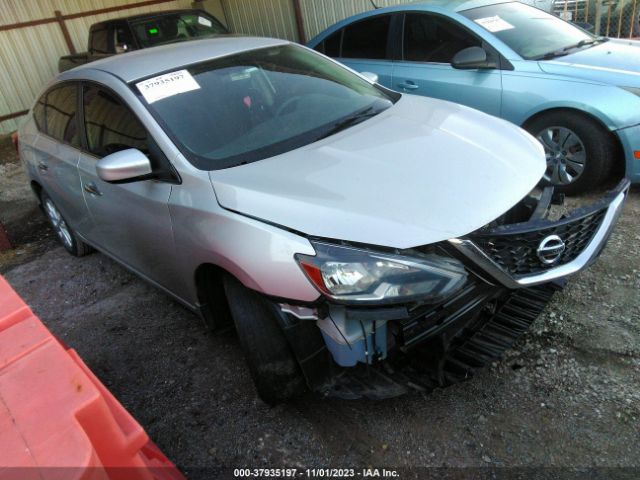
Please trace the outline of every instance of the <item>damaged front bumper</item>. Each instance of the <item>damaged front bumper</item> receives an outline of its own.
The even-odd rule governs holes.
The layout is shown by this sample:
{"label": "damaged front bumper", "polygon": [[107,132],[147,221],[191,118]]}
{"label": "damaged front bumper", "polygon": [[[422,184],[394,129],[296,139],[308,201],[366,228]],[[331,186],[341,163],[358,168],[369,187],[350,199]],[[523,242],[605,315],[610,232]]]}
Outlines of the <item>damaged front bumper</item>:
{"label": "damaged front bumper", "polygon": [[426,390],[468,379],[475,370],[500,357],[540,314],[565,277],[581,270],[594,261],[602,250],[621,212],[629,187],[626,179],[599,201],[587,207],[579,208],[556,219],[549,218],[554,197],[552,188],[548,188],[529,197],[491,224],[467,236],[424,247],[461,260],[469,273],[467,283],[455,294],[437,304],[414,302],[410,304],[379,307],[357,307],[333,304],[327,301],[312,307],[280,304],[282,323],[286,335],[311,389],[342,398],[385,398],[401,394],[410,389]]}

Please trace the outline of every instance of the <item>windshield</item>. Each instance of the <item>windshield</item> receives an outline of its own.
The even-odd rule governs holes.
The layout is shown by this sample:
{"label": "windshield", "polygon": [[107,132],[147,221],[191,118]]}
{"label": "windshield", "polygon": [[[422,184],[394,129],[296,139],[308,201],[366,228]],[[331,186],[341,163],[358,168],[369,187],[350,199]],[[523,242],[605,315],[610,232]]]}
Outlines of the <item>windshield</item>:
{"label": "windshield", "polygon": [[144,98],[151,112],[191,162],[198,168],[209,170],[225,168],[266,158],[298,148],[349,127],[390,107],[393,102],[391,96],[338,64],[302,47],[287,45],[249,51],[193,66],[136,83],[136,88]]}
{"label": "windshield", "polygon": [[525,59],[538,59],[562,50],[594,41],[595,37],[581,29],[557,17],[535,8],[518,2],[498,4],[473,9],[461,12],[461,14],[474,21],[497,37]]}
{"label": "windshield", "polygon": [[215,18],[203,12],[180,12],[176,13],[164,14],[156,17],[130,22],[131,28],[139,44],[142,48],[146,48],[157,45],[207,36],[222,34],[229,34],[228,30]]}

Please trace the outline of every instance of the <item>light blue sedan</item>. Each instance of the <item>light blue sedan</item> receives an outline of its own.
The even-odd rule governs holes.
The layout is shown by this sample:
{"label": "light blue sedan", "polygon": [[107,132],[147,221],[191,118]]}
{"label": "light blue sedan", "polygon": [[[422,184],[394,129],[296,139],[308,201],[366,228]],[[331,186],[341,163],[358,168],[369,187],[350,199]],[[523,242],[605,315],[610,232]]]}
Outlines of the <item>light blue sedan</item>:
{"label": "light blue sedan", "polygon": [[506,119],[528,130],[544,144],[547,158],[546,180],[568,194],[585,191],[606,179],[614,171],[623,172],[635,183],[640,182],[640,42],[597,37],[546,12],[518,2],[480,0],[462,1],[436,1],[375,10],[349,18],[329,28],[310,41],[308,46],[340,61],[357,71],[375,73],[381,85],[402,92],[435,97],[463,104]]}

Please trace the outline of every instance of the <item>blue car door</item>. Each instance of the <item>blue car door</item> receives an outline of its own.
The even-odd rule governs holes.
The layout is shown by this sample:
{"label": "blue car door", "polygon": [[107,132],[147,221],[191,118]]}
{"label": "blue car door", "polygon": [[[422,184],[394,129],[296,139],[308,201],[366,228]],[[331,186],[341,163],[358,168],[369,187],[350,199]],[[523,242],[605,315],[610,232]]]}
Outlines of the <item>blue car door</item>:
{"label": "blue car door", "polygon": [[335,59],[359,72],[371,72],[377,74],[380,84],[391,88],[393,67],[390,55],[389,40],[394,14],[381,14],[352,23],[332,34],[314,48],[318,51]]}
{"label": "blue car door", "polygon": [[464,70],[452,68],[451,62],[456,53],[466,48],[474,46],[486,47],[490,55],[496,55],[483,43],[481,39],[451,19],[440,15],[423,12],[412,12],[404,15],[403,28],[397,29],[399,37],[394,43],[402,45],[398,60],[394,61],[392,89],[402,92],[443,99],[466,105],[499,117],[501,113],[502,82],[500,69],[480,69]]}

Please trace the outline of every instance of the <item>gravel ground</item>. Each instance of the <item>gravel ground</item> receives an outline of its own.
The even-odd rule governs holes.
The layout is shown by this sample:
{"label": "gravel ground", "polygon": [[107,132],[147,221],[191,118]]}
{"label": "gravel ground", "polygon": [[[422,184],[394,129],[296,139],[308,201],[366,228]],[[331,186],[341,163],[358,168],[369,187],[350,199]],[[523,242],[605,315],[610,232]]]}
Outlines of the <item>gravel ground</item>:
{"label": "gravel ground", "polygon": [[614,470],[586,476],[592,478],[611,478],[624,471],[627,479],[640,476],[640,268],[639,249],[640,189],[634,188],[618,226],[604,254],[594,266],[573,278],[519,343],[503,359],[480,373],[471,381],[425,395],[416,393],[383,402],[323,400],[309,395],[291,404],[271,408],[257,399],[234,332],[210,336],[199,319],[101,254],[75,259],[57,245],[39,213],[6,139],[0,139],[0,217],[17,249],[0,255],[0,271],[58,337],[76,350],[99,377],[139,421],[162,450],[192,478],[205,475],[212,479],[218,467],[296,467],[413,467],[631,467],[635,470]]}

